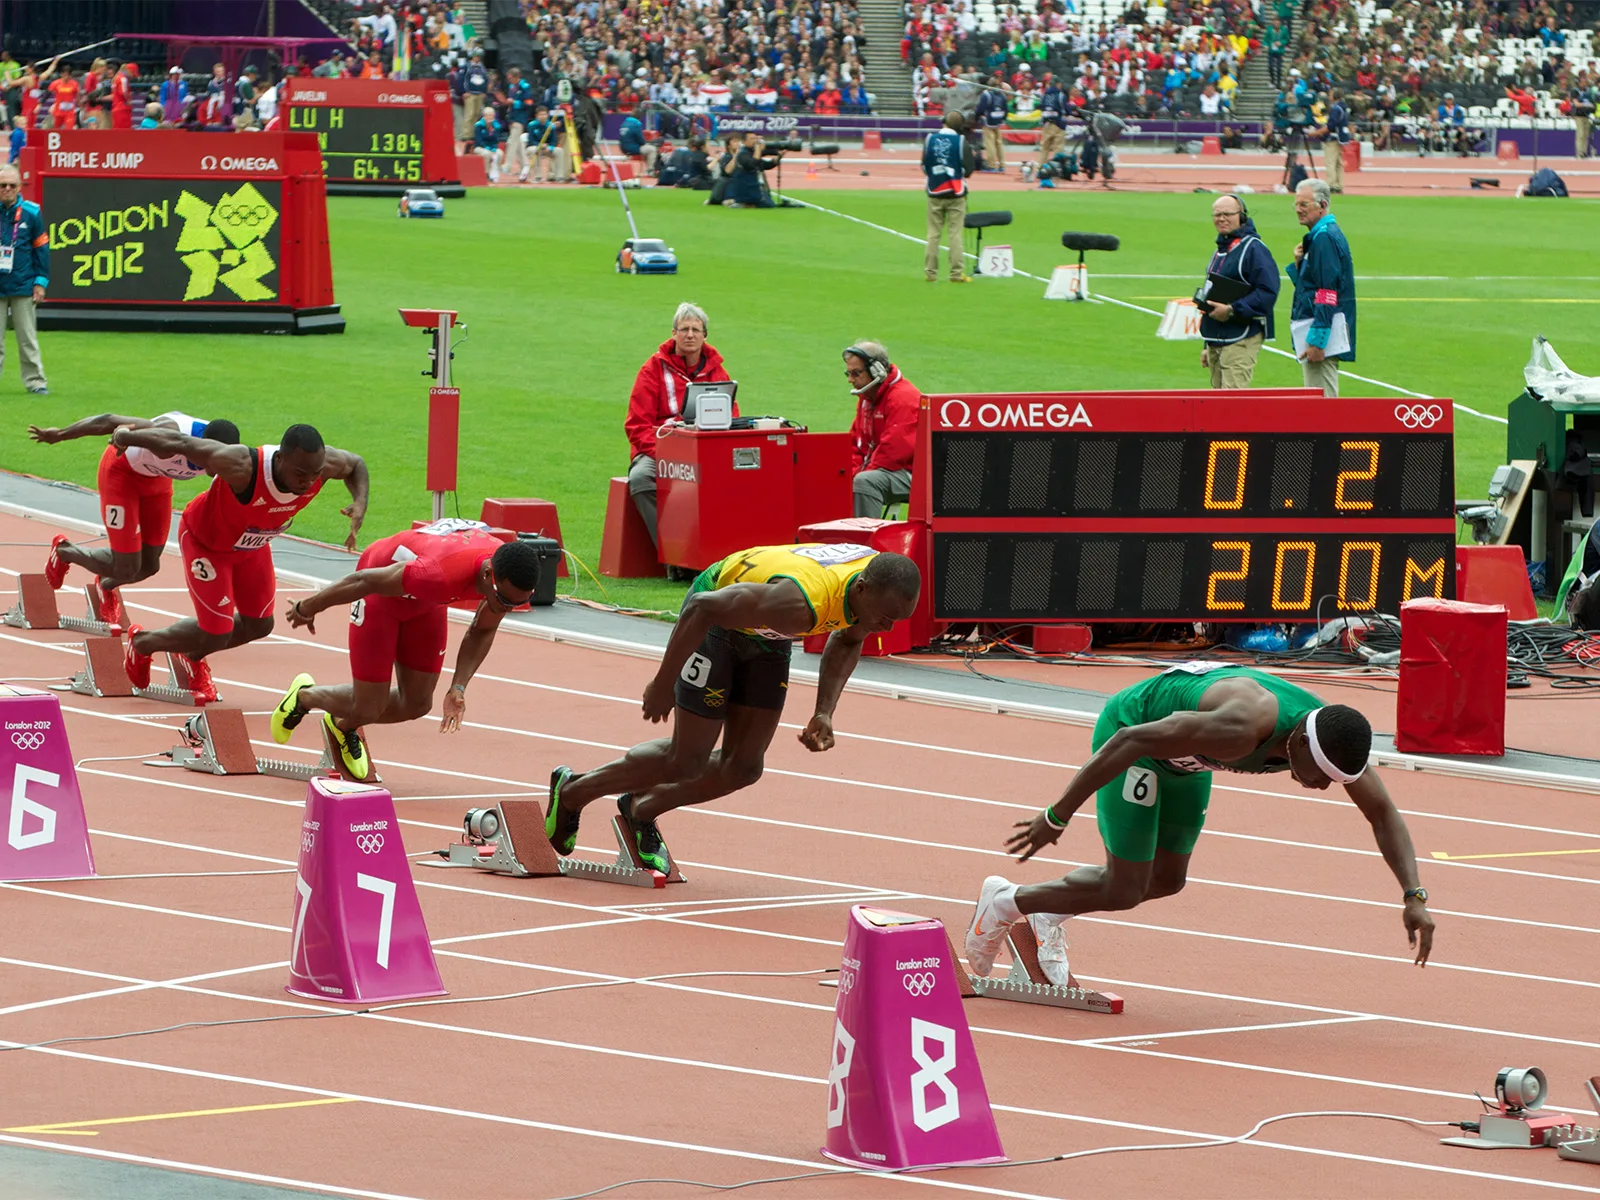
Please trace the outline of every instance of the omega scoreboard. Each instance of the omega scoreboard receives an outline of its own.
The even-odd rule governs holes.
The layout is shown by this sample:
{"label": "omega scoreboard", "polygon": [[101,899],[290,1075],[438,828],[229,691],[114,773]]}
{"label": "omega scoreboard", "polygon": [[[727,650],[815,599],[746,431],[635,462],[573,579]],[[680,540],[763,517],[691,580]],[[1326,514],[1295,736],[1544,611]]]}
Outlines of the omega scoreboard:
{"label": "omega scoreboard", "polygon": [[397,194],[410,187],[430,186],[446,195],[461,195],[455,156],[453,118],[447,83],[431,80],[413,82],[381,80],[294,78],[286,81],[283,106],[285,130],[315,135],[321,149],[324,173],[330,194]]}
{"label": "omega scoreboard", "polygon": [[20,160],[25,196],[41,205],[51,244],[51,283],[39,313],[40,328],[234,332],[321,333],[342,331],[345,323],[334,300],[323,182],[315,139],[282,133],[212,134],[178,131],[31,131]]}
{"label": "omega scoreboard", "polygon": [[1449,400],[1328,399],[1302,389],[1242,391],[929,396],[923,411],[912,518],[930,524],[933,620],[1307,621],[1372,611],[1397,612],[1402,601],[1421,596],[1454,598],[1453,406]]}

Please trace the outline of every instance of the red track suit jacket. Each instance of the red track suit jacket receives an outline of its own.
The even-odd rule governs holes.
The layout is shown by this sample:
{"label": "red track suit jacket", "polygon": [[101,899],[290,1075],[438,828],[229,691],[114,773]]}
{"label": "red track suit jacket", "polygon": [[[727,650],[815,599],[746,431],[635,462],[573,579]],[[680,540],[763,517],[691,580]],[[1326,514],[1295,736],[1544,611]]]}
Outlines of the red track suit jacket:
{"label": "red track suit jacket", "polygon": [[[691,373],[681,357],[676,354],[674,340],[669,337],[647,361],[638,373],[631,394],[624,428],[631,446],[631,457],[656,454],[656,430],[668,420],[682,415],[687,383],[727,382],[731,378],[724,369],[722,357],[709,343],[704,345],[698,370]],[[736,403],[733,415],[739,416]]]}
{"label": "red track suit jacket", "polygon": [[866,469],[912,470],[918,417],[921,400],[921,392],[892,365],[889,376],[879,387],[873,401],[863,397],[858,402],[858,410],[851,429],[852,447],[852,476]]}

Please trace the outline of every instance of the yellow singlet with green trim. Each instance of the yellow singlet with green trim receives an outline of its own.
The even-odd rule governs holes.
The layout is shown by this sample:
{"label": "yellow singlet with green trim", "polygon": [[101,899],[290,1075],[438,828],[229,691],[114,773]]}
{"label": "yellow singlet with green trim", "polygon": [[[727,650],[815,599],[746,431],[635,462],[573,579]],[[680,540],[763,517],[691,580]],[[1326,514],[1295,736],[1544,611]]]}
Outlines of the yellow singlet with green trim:
{"label": "yellow singlet with green trim", "polygon": [[708,591],[742,583],[771,583],[785,578],[797,584],[811,609],[812,627],[800,634],[786,634],[767,629],[742,629],[737,631],[751,636],[781,641],[826,633],[855,624],[856,618],[849,608],[848,588],[879,552],[862,545],[812,543],[795,545],[756,547],[730,556],[706,569],[695,581],[690,591]]}

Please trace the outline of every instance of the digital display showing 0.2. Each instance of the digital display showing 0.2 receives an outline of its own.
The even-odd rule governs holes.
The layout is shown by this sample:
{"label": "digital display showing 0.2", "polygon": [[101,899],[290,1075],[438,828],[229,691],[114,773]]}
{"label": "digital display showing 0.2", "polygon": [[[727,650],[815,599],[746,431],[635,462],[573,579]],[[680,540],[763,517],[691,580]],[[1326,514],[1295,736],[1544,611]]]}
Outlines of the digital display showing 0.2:
{"label": "digital display showing 0.2", "polygon": [[1084,619],[1270,619],[1297,621],[1370,611],[1396,612],[1403,601],[1420,597],[1454,597],[1454,539],[1415,533],[1181,532],[1074,533],[934,533],[935,600],[940,618],[1024,621],[1067,615]]}
{"label": "digital display showing 0.2", "polygon": [[932,440],[936,484],[932,497],[934,517],[1189,517],[1309,519],[1450,518],[1453,514],[1452,440],[1450,434],[1205,433],[1160,431],[1147,433],[935,433]]}

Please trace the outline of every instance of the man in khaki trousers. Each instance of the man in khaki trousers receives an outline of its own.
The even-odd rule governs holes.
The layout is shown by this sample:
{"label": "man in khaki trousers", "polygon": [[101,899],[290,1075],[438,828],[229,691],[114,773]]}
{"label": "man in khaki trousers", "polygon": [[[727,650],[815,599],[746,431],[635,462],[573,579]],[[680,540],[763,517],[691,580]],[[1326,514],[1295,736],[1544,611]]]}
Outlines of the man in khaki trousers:
{"label": "man in khaki trousers", "polygon": [[925,277],[928,282],[937,282],[940,241],[947,246],[950,282],[968,283],[964,265],[963,229],[966,210],[966,178],[973,171],[973,154],[964,134],[966,123],[962,113],[952,111],[946,114],[941,128],[927,135],[922,163],[926,179],[928,214]]}
{"label": "man in khaki trousers", "polygon": [[4,331],[6,323],[15,329],[24,387],[32,394],[48,394],[48,390],[37,339],[36,303],[43,300],[49,281],[49,257],[48,228],[37,205],[20,198],[20,174],[15,166],[0,167],[0,309],[5,323],[0,325],[0,369],[4,361]]}
{"label": "man in khaki trousers", "polygon": [[1249,388],[1263,342],[1274,335],[1274,310],[1281,284],[1279,269],[1251,222],[1243,195],[1224,194],[1212,203],[1212,218],[1217,247],[1207,267],[1206,280],[1195,302],[1202,312],[1200,331],[1205,343],[1200,363],[1209,369],[1211,388]]}

